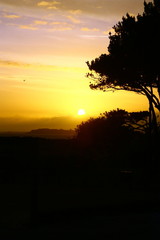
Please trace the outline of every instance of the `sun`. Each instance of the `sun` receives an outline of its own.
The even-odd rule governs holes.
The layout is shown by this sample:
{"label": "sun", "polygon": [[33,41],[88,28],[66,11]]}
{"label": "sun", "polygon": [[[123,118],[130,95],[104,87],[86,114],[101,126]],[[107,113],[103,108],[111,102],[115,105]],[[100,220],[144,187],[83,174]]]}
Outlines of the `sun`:
{"label": "sun", "polygon": [[79,116],[84,115],[86,114],[86,113],[84,109],[79,109],[78,111],[78,115],[81,115]]}

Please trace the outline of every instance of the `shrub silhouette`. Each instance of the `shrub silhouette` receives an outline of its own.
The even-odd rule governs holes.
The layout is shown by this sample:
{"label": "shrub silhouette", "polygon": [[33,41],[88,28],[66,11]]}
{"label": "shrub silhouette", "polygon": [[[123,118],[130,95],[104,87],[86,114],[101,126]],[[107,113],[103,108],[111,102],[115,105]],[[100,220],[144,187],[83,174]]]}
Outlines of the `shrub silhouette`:
{"label": "shrub silhouette", "polygon": [[147,132],[148,128],[148,122],[147,120],[149,113],[145,111],[143,112],[135,112],[129,113],[126,111],[121,109],[117,109],[109,112],[105,112],[98,117],[96,118],[91,118],[85,122],[83,122],[79,125],[76,127],[77,138],[82,144],[87,145],[97,144],[98,145],[106,145],[110,146],[115,147],[115,145],[120,145],[120,142],[128,141],[134,134],[135,136],[137,131],[140,134]]}

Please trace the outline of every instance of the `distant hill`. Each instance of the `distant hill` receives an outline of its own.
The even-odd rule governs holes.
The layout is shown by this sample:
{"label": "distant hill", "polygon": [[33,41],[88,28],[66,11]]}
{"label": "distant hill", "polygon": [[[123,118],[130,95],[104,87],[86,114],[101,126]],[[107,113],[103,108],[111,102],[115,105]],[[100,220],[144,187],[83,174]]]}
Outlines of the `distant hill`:
{"label": "distant hill", "polygon": [[32,130],[29,132],[0,132],[0,136],[5,137],[13,137],[11,136],[20,137],[36,137],[50,139],[70,139],[74,137],[75,135],[75,131],[73,130],[55,129],[52,129],[44,128],[42,129],[38,129]]}
{"label": "distant hill", "polygon": [[74,130],[70,130],[56,129],[52,129],[44,128],[42,129],[38,129],[32,130],[26,135],[37,137],[49,138],[58,139],[69,139],[74,137],[75,136],[75,132]]}

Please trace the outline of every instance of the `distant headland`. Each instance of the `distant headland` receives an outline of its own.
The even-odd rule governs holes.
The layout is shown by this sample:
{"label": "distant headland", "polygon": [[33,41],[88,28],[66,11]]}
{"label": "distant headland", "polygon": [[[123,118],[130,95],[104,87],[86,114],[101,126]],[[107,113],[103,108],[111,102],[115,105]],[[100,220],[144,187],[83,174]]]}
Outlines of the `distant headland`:
{"label": "distant headland", "polygon": [[50,139],[70,139],[74,137],[75,135],[75,131],[71,129],[72,130],[56,129],[43,128],[41,129],[36,129],[26,132],[16,132],[12,131],[4,132],[0,132],[0,137],[34,137]]}

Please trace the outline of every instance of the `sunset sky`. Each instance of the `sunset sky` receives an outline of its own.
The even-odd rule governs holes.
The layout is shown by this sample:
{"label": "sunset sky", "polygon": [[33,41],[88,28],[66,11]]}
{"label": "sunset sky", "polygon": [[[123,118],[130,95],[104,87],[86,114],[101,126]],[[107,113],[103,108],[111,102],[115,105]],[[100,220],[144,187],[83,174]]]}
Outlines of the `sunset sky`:
{"label": "sunset sky", "polygon": [[[90,117],[98,116],[102,112],[120,108],[132,111],[146,110],[148,106],[147,100],[143,97],[135,94],[125,92],[105,93],[98,91],[94,91],[89,88],[89,81],[85,76],[88,71],[86,61],[90,61],[103,53],[107,53],[107,48],[109,41],[108,34],[111,29],[127,12],[136,15],[143,12],[143,0],[60,0],[52,1],[48,0],[44,1],[38,0],[0,0],[0,27],[1,31],[0,46],[0,131],[17,131],[28,130],[42,127],[70,129],[75,127],[77,123]],[[87,114],[80,116],[76,115],[79,109],[84,109]]]}

